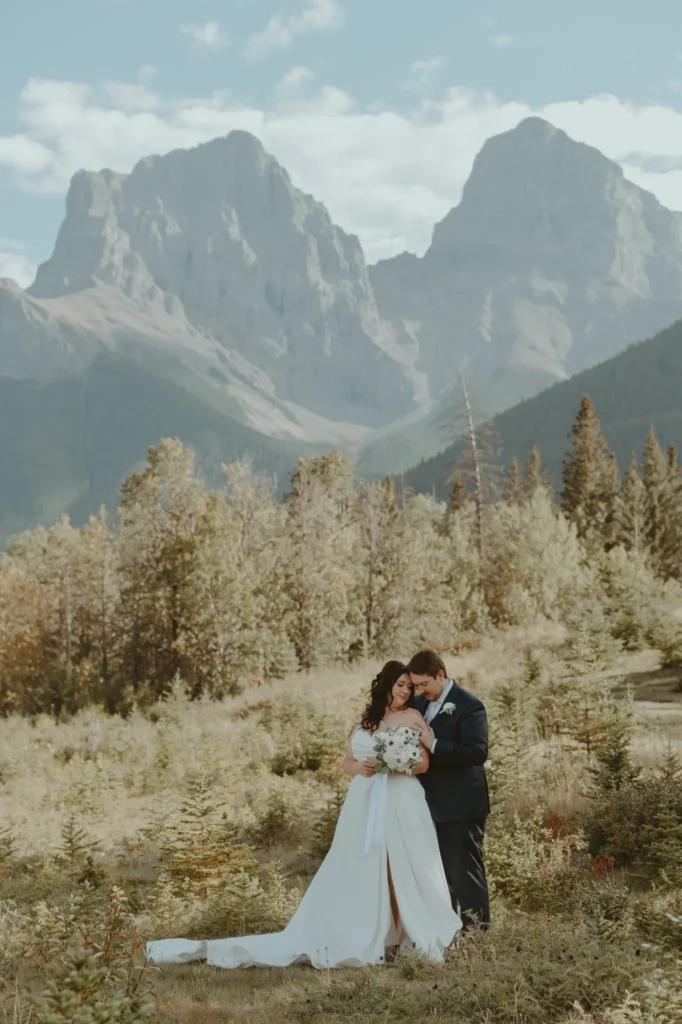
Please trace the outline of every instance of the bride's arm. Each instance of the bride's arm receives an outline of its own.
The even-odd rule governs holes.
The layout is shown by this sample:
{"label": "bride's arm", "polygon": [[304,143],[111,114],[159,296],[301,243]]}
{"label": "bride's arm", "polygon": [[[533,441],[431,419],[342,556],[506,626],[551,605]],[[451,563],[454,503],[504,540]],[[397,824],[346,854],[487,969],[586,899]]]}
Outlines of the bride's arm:
{"label": "bride's arm", "polygon": [[353,727],[349,736],[342,766],[344,773],[352,777],[360,774],[368,778],[372,777],[375,773],[374,767],[375,759],[369,758],[360,763],[355,757],[352,750],[352,737],[359,725],[357,722]]}
{"label": "bride's arm", "polygon": [[[410,709],[405,714],[406,719],[405,724],[410,728],[418,732],[425,726],[425,722],[421,714],[415,709]],[[427,750],[422,745],[421,750],[421,762],[414,766],[411,773],[414,775],[422,774],[429,770],[430,762],[430,756]]]}

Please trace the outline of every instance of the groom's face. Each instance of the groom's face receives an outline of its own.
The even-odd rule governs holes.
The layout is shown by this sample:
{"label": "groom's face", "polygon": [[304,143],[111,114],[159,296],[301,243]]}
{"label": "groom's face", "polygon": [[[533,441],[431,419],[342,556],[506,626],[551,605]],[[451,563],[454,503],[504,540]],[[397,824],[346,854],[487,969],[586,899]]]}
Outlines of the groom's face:
{"label": "groom's face", "polygon": [[435,678],[428,675],[419,675],[412,673],[411,678],[417,692],[425,697],[430,702],[439,699],[443,691],[446,681],[446,675],[440,670]]}

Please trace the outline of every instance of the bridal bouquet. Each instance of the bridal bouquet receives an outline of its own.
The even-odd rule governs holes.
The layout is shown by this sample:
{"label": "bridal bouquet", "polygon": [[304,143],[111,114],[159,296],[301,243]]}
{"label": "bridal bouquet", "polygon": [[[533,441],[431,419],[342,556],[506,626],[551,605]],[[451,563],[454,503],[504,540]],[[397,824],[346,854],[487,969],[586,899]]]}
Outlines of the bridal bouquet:
{"label": "bridal bouquet", "polygon": [[421,752],[418,734],[413,730],[405,726],[393,726],[381,731],[375,734],[374,745],[377,761],[375,771],[379,774],[387,774],[394,772],[409,774],[411,770],[421,759]]}

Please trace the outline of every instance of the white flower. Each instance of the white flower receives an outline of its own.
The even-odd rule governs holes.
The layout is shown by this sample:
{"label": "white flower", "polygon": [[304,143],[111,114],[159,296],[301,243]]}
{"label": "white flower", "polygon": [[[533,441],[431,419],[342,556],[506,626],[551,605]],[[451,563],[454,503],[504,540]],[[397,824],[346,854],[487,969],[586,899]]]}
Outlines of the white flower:
{"label": "white flower", "polygon": [[446,702],[441,709],[441,713],[445,714],[450,715],[454,713],[456,709],[456,705],[451,702]]}
{"label": "white flower", "polygon": [[374,744],[377,757],[377,772],[382,773],[391,772],[408,773],[414,765],[421,760],[421,752],[419,746],[419,738],[416,732],[408,727],[390,727],[381,731],[380,735],[375,736]]}

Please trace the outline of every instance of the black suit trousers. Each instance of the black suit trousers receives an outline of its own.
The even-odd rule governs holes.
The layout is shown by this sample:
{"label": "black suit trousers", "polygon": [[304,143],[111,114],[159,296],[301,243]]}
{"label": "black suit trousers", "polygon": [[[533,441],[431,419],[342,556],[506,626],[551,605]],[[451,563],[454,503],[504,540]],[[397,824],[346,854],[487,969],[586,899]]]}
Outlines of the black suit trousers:
{"label": "black suit trousers", "polygon": [[435,822],[441,856],[451,895],[453,908],[461,917],[465,929],[477,921],[486,929],[490,921],[489,897],[483,855],[485,820],[469,822]]}

